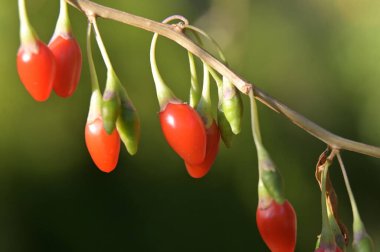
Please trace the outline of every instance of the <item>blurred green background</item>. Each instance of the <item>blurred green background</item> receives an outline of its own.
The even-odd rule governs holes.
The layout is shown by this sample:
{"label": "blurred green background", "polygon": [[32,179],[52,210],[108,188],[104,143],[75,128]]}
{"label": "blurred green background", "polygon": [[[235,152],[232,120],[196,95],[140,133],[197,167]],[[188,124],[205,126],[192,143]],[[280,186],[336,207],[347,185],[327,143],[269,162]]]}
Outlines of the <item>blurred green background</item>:
{"label": "blurred green background", "polygon": [[[84,131],[90,95],[88,67],[85,59],[80,83],[74,97],[62,99],[53,94],[47,102],[37,103],[28,94],[17,76],[15,58],[19,44],[17,1],[7,0],[0,3],[1,50],[0,65],[1,90],[0,97],[0,251],[268,251],[258,234],[255,222],[255,212],[257,204],[257,160],[250,130],[248,104],[246,99],[243,132],[234,139],[232,148],[221,147],[219,155],[210,173],[202,179],[194,180],[188,176],[181,160],[169,147],[162,136],[157,114],[159,110],[149,64],[148,50],[152,34],[114,21],[99,20],[99,27],[117,73],[129,92],[140,114],[142,123],[142,136],[139,153],[131,158],[123,148],[117,169],[110,174],[102,174],[93,164],[84,144]],[[232,69],[288,105],[337,134],[380,146],[380,119],[379,112],[380,90],[380,0],[318,0],[276,0],[184,0],[97,1],[104,4],[155,20],[161,20],[172,14],[184,15],[194,24],[208,31],[222,46]],[[297,251],[313,251],[316,238],[321,229],[320,192],[314,177],[315,163],[326,146],[280,116],[260,104],[261,124],[264,142],[285,179],[287,197],[293,204],[298,214],[298,234]],[[380,248],[380,160],[353,153],[344,152],[343,155],[362,217],[376,243]],[[174,43],[160,38],[157,55],[160,68],[165,79],[183,100],[188,98],[189,78],[186,52]],[[55,26],[59,1],[36,0],[27,2],[30,18],[41,39],[48,42]],[[352,220],[350,206],[339,168],[335,161],[331,176],[340,200],[340,214],[350,230]],[[80,43],[84,54],[86,18],[75,9],[70,8],[74,32]],[[94,54],[100,81],[105,82],[105,66],[94,43]]]}

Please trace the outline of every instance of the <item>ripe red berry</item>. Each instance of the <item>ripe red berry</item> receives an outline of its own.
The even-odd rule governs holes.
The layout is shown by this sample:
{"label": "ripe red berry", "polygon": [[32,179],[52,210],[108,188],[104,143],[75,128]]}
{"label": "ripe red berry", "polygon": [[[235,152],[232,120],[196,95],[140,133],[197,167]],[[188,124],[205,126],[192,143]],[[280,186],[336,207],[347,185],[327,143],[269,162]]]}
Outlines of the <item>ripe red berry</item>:
{"label": "ripe red berry", "polygon": [[168,103],[164,109],[159,114],[162,130],[167,141],[176,153],[186,162],[193,164],[201,164],[205,158],[206,150],[206,132],[202,120],[196,111],[187,104],[179,103],[178,104],[172,103]]}
{"label": "ripe red berry", "polygon": [[55,62],[54,57],[49,48],[45,44],[38,40],[36,40],[35,44],[31,44],[21,45],[18,51],[17,58],[17,68],[19,76],[21,81],[24,85],[27,90],[34,99],[38,101],[43,101],[47,100],[51,92],[54,78],[56,70],[56,66]]}
{"label": "ripe red berry", "polygon": [[204,160],[202,163],[193,165],[186,162],[185,161],[186,168],[190,176],[194,178],[200,178],[206,175],[210,169],[215,160],[216,157],[219,149],[220,133],[219,129],[215,121],[213,121],[212,125],[207,129],[206,130],[207,139],[206,150],[206,155]]}
{"label": "ripe red berry", "polygon": [[294,210],[290,203],[286,200],[283,204],[278,204],[275,200],[271,200],[270,204],[263,207],[260,203],[257,209],[256,218],[258,229],[262,237],[266,244],[272,252],[292,252],[295,250],[296,240],[296,232],[297,226],[296,215]]}
{"label": "ripe red berry", "polygon": [[103,124],[101,117],[99,117],[91,122],[87,122],[85,129],[85,140],[87,148],[94,162],[99,169],[104,172],[110,172],[116,167],[118,160],[120,149],[120,138],[117,130],[113,130],[112,134],[108,135],[104,129]]}
{"label": "ripe red berry", "polygon": [[76,88],[79,81],[81,72],[82,64],[82,57],[81,50],[75,38],[71,37],[72,36],[64,37],[58,35],[49,43],[49,47],[54,55],[56,62],[57,67],[54,81],[53,88],[56,94],[62,97],[68,97],[72,95]]}

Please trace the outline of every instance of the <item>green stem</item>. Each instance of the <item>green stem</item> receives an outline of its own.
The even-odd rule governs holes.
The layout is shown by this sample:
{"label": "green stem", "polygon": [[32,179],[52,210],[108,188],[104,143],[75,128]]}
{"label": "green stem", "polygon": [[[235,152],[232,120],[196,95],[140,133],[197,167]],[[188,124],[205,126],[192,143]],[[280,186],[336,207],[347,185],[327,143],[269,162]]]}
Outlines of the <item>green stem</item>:
{"label": "green stem", "polygon": [[156,91],[160,107],[162,109],[172,100],[176,100],[175,96],[171,90],[168,87],[164,81],[158,69],[156,60],[155,55],[156,44],[158,36],[157,32],[153,36],[151,43],[150,52],[150,63],[153,77],[156,89]]}
{"label": "green stem", "polygon": [[209,74],[210,76],[208,69],[209,68],[206,63],[202,61],[203,65],[203,82],[202,93],[202,97],[204,101],[211,105],[210,94],[210,81]]}
{"label": "green stem", "polygon": [[60,0],[60,10],[56,26],[53,37],[54,38],[57,36],[61,35],[66,36],[70,36],[71,32],[71,25],[68,12],[67,4],[65,0]]}
{"label": "green stem", "polygon": [[91,37],[92,25],[90,21],[88,22],[87,33],[87,38],[86,42],[87,48],[87,55],[88,59],[90,76],[91,82],[91,87],[93,92],[97,90],[101,90],[99,88],[99,84],[95,66],[93,59],[92,52],[91,41]]}
{"label": "green stem", "polygon": [[197,110],[202,117],[204,121],[206,128],[209,128],[212,124],[213,120],[212,113],[212,107],[210,93],[210,75],[209,73],[207,64],[205,62],[201,62],[203,63],[203,85],[202,92],[201,96],[202,96],[197,107]]}
{"label": "green stem", "polygon": [[348,177],[343,160],[339,152],[337,154],[338,159],[342,172],[346,187],[350,200],[352,210],[353,214],[353,226],[354,232],[359,232],[363,230],[364,229],[364,225],[361,219],[355,199],[350,185]]}
{"label": "green stem", "polygon": [[113,67],[112,65],[106,49],[102,39],[97,25],[96,18],[92,18],[91,22],[94,28],[96,40],[99,48],[101,52],[102,56],[108,71],[113,71]]}
{"label": "green stem", "polygon": [[194,108],[198,105],[200,95],[199,84],[197,76],[197,73],[195,64],[194,57],[192,53],[188,52],[189,66],[190,66],[191,82],[190,99],[190,106]]}
{"label": "green stem", "polygon": [[30,44],[35,42],[38,38],[29,20],[28,15],[26,9],[25,0],[18,0],[19,17],[20,23],[20,36],[21,44],[25,45],[26,44]]}
{"label": "green stem", "polygon": [[260,148],[262,145],[262,140],[260,130],[258,114],[256,101],[254,95],[253,90],[250,90],[249,96],[250,100],[251,112],[251,125],[253,137],[257,148]]}
{"label": "green stem", "polygon": [[210,36],[204,31],[197,27],[190,25],[186,25],[185,28],[196,32],[200,34],[210,41],[215,47],[216,48],[219,55],[219,56],[224,63],[227,64],[227,62],[222,50],[218,43]]}
{"label": "green stem", "polygon": [[[222,80],[218,75],[214,69],[207,65],[208,69],[209,72],[215,81],[217,85],[218,88],[219,89],[217,90],[222,89]],[[220,95],[219,97],[220,101],[222,97]]]}

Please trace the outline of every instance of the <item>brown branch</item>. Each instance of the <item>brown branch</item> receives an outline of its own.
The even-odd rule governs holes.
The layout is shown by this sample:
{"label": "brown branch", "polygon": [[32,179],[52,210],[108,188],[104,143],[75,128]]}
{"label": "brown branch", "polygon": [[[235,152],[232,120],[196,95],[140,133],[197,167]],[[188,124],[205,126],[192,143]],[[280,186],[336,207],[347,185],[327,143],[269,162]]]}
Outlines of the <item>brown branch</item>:
{"label": "brown branch", "polygon": [[114,9],[94,3],[88,0],[65,0],[70,4],[89,16],[96,16],[117,21],[132,26],[145,30],[156,33],[169,39],[177,43],[201,59],[218,72],[232,81],[237,88],[243,93],[248,95],[251,89],[254,91],[255,97],[267,106],[277,112],[282,114],[292,122],[310,134],[324,142],[333,149],[347,150],[375,157],[380,159],[380,148],[344,138],[334,134],[323,128],[264,92],[253,84],[246,81],[235,73],[220,61],[199,46],[190,39],[180,30],[171,25],[165,24],[118,10]]}

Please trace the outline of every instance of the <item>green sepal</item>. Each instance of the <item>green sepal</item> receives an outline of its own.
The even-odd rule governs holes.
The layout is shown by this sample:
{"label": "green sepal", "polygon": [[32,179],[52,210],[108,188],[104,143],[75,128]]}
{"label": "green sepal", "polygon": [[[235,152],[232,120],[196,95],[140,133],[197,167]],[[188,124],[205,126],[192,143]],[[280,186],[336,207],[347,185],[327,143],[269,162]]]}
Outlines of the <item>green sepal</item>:
{"label": "green sepal", "polygon": [[327,207],[328,216],[329,224],[330,222],[330,227],[335,238],[335,241],[338,247],[342,249],[344,251],[346,250],[346,246],[344,237],[338,224],[336,220],[329,207]]}
{"label": "green sepal", "polygon": [[28,49],[34,52],[38,52],[37,40],[39,40],[38,36],[30,22],[29,19],[26,8],[25,0],[18,0],[19,19],[20,21],[20,35],[21,45],[30,48]]}
{"label": "green sepal", "polygon": [[231,127],[225,115],[221,106],[218,106],[217,114],[217,118],[218,126],[220,131],[221,137],[226,147],[229,148],[231,147],[232,141],[234,135],[232,131]]}
{"label": "green sepal", "polygon": [[140,139],[140,135],[141,131],[140,126],[140,120],[137,112],[124,87],[120,87],[121,111],[119,116],[116,122],[116,126],[121,139],[130,155],[134,155],[137,152]]}
{"label": "green sepal", "polygon": [[153,78],[156,89],[156,92],[161,111],[165,109],[167,104],[171,102],[176,102],[181,103],[181,101],[175,96],[173,92],[167,85],[164,81],[158,69],[155,54],[157,38],[158,38],[158,34],[156,32],[153,36],[151,43],[150,52],[150,61],[152,73]]}
{"label": "green sepal", "polygon": [[223,110],[227,119],[231,126],[232,132],[235,134],[239,134],[241,130],[241,124],[243,112],[243,106],[242,99],[240,93],[230,80],[223,76],[223,82],[222,87],[223,91],[222,102],[221,102]]}
{"label": "green sepal", "polygon": [[265,187],[269,193],[277,203],[282,204],[285,200],[285,199],[282,187],[282,181],[281,177],[277,171],[266,171],[266,170],[261,173],[261,178]]}
{"label": "green sepal", "polygon": [[331,165],[331,162],[328,158],[322,165],[323,165],[321,179],[321,193],[322,225],[322,231],[320,237],[320,241],[319,248],[333,249],[337,246],[335,240],[334,234],[331,227],[330,221],[328,217],[328,210],[326,195],[326,183],[329,166]]}
{"label": "green sepal", "polygon": [[108,70],[107,75],[106,88],[103,95],[102,112],[102,116],[103,120],[104,128],[108,134],[112,133],[116,126],[116,121],[119,116],[120,112],[121,103],[119,95],[118,88],[121,85],[119,80],[113,70]]}
{"label": "green sepal", "polygon": [[53,41],[57,36],[61,36],[65,38],[67,38],[71,37],[71,24],[68,12],[67,4],[65,0],[60,0],[60,10],[58,18],[53,36],[52,35],[51,41]]}
{"label": "green sepal", "polygon": [[259,168],[260,177],[268,193],[277,203],[282,204],[285,200],[282,180],[281,176],[275,166],[269,155],[263,146],[257,145]]}
{"label": "green sepal", "polygon": [[316,246],[315,244],[315,249],[318,249],[320,246],[321,235],[318,235],[317,237]]}
{"label": "green sepal", "polygon": [[191,83],[190,95],[189,100],[189,104],[192,108],[196,108],[198,104],[201,97],[201,89],[199,84],[198,79],[195,62],[194,61],[194,57],[192,53],[188,52],[188,56],[190,69]]}
{"label": "green sepal", "polygon": [[375,251],[373,242],[371,238],[364,229],[360,233],[354,232],[354,239],[352,244],[354,252],[373,252]]}
{"label": "green sepal", "polygon": [[203,84],[201,96],[198,104],[196,108],[196,109],[198,113],[201,117],[204,123],[206,128],[212,127],[211,126],[214,120],[213,118],[212,111],[212,104],[210,94],[210,76],[207,65],[204,61],[203,64]]}
{"label": "green sepal", "polygon": [[96,119],[101,116],[102,102],[102,96],[99,90],[97,89],[93,91],[92,92],[90,102],[89,111],[87,119],[87,122],[92,122]]}

